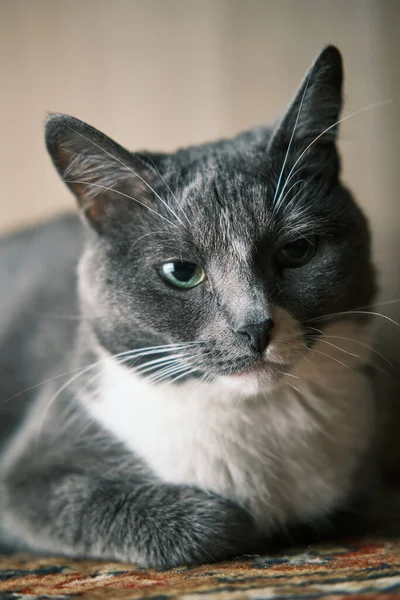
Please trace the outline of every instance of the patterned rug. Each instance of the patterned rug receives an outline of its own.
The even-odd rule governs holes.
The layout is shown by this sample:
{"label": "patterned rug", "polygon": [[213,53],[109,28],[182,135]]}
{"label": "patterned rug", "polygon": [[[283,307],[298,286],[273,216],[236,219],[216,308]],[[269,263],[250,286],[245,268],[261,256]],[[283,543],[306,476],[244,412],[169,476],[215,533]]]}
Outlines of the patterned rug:
{"label": "patterned rug", "polygon": [[264,599],[287,600],[295,598],[306,599],[320,598],[337,600],[351,596],[352,600],[400,598],[400,541],[378,540],[363,540],[340,545],[318,545],[271,556],[245,556],[232,561],[189,568],[185,567],[166,571],[145,570],[126,564],[88,561],[76,562],[67,559],[20,557],[0,557],[0,599],[5,600],[64,599],[123,600],[146,598],[154,600],[166,600],[180,598],[187,600],[260,600]]}

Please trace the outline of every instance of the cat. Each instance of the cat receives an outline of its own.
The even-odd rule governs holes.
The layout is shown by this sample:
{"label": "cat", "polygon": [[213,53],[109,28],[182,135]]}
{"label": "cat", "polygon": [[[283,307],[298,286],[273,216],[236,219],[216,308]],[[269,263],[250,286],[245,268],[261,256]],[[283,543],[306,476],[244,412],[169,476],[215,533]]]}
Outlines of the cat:
{"label": "cat", "polygon": [[1,308],[0,538],[4,549],[135,562],[144,567],[167,567],[218,560],[266,548],[274,536],[298,526],[327,522],[370,496],[375,467],[373,452],[378,417],[370,376],[372,328],[368,315],[351,312],[374,301],[376,288],[367,220],[341,181],[337,139],[342,100],[342,58],[336,47],[327,46],[316,59],[287,110],[272,127],[258,127],[228,139],[179,150],[171,154],[143,152],[132,153],[87,124],[67,115],[51,114],[46,123],[46,145],[58,172],[78,200],[81,219],[71,214],[0,240]]}

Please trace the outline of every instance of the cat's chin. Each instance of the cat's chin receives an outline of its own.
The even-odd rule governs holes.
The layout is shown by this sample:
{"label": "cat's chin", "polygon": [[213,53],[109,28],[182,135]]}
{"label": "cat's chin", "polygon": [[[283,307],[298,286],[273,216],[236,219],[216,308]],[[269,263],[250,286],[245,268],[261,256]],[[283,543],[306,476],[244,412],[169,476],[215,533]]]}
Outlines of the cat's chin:
{"label": "cat's chin", "polygon": [[226,375],[222,375],[218,378],[223,385],[239,393],[245,397],[271,392],[278,384],[282,378],[282,371],[275,365],[265,363],[264,361],[259,361],[254,365],[246,370]]}

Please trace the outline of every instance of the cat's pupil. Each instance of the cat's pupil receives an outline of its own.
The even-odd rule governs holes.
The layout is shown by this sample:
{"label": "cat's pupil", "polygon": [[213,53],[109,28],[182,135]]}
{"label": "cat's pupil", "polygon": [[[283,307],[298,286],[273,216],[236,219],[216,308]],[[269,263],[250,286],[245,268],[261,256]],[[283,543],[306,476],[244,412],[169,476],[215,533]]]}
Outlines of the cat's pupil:
{"label": "cat's pupil", "polygon": [[195,274],[197,268],[195,264],[182,262],[171,263],[171,270],[169,271],[173,276],[176,279],[181,282],[189,282]]}
{"label": "cat's pupil", "polygon": [[291,257],[295,259],[300,259],[308,252],[310,243],[303,239],[300,239],[290,244],[285,248],[288,253],[290,253]]}
{"label": "cat's pupil", "polygon": [[313,236],[309,239],[303,237],[287,244],[280,249],[276,255],[276,258],[279,264],[284,267],[297,267],[301,266],[310,260],[314,256],[316,249],[316,236]]}

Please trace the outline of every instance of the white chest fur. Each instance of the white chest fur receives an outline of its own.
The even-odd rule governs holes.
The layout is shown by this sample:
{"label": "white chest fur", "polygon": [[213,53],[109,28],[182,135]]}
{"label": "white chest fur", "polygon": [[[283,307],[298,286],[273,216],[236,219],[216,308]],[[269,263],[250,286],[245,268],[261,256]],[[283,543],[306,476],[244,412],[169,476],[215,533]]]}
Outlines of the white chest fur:
{"label": "white chest fur", "polygon": [[[246,505],[266,530],[275,523],[307,518],[325,514],[346,495],[353,483],[354,472],[360,457],[370,439],[372,424],[372,403],[368,383],[360,373],[344,368],[331,360],[319,377],[301,377],[296,383],[297,391],[290,385],[294,380],[285,378],[274,392],[243,397],[244,381],[235,389],[221,381],[203,385],[192,381],[178,385],[153,385],[110,360],[104,367],[101,397],[89,404],[92,414],[130,448],[143,458],[162,479],[170,482],[192,484],[221,494]],[[300,364],[296,372],[311,371],[309,366]]]}

